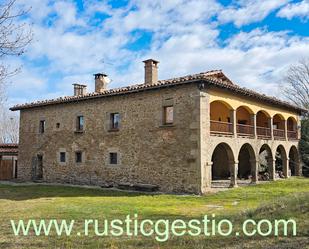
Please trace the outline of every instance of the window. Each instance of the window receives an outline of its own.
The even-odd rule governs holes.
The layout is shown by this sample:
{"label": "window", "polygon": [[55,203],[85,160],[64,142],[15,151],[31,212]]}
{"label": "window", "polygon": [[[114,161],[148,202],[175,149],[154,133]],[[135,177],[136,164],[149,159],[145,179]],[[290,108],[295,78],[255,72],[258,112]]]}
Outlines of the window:
{"label": "window", "polygon": [[59,129],[60,127],[60,123],[56,123],[56,128]]}
{"label": "window", "polygon": [[60,162],[64,163],[65,161],[66,163],[66,153],[64,152],[60,152]]}
{"label": "window", "polygon": [[82,116],[77,116],[76,129],[78,131],[83,131],[84,129],[84,117]]}
{"label": "window", "polygon": [[82,152],[78,151],[75,153],[75,159],[76,163],[81,163],[82,161]]}
{"label": "window", "polygon": [[174,113],[173,106],[167,106],[165,107],[164,108],[164,124],[173,124],[174,118]]}
{"label": "window", "polygon": [[119,129],[120,117],[119,113],[111,113],[110,116],[110,123],[111,121],[110,129],[113,130],[117,130]]}
{"label": "window", "polygon": [[110,152],[112,153],[109,153],[109,164],[113,164],[114,165],[118,164],[118,153],[114,152]]}
{"label": "window", "polygon": [[45,132],[45,120],[41,120],[39,126],[39,133],[41,133],[41,134]]}

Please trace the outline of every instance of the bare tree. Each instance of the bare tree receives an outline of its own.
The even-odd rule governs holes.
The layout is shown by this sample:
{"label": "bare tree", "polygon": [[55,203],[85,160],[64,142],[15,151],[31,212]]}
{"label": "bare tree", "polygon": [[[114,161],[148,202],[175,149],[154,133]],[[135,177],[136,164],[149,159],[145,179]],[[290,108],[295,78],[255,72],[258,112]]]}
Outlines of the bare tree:
{"label": "bare tree", "polygon": [[5,143],[18,143],[18,123],[19,117],[15,114],[11,113],[5,105],[6,99],[5,88],[9,78],[19,72],[21,68],[11,68],[5,60],[10,57],[16,57],[20,56],[24,53],[27,46],[32,41],[32,31],[30,25],[22,21],[30,9],[23,9],[22,5],[18,6],[18,0],[1,0],[0,3],[0,142]]}
{"label": "bare tree", "polygon": [[19,118],[17,114],[10,112],[7,111],[7,108],[1,108],[0,113],[0,121],[1,119],[0,126],[0,143],[18,143],[19,125]]}
{"label": "bare tree", "polygon": [[282,87],[283,93],[287,99],[296,105],[303,108],[308,110],[309,108],[309,58],[305,59],[301,59],[297,64],[290,66],[283,80],[285,82],[284,83]]}

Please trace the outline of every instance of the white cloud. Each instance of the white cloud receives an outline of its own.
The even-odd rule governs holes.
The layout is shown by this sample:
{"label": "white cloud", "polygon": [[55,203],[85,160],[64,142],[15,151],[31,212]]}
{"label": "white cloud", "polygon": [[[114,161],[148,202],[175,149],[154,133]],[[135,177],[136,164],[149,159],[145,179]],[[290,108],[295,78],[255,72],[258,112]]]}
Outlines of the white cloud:
{"label": "white cloud", "polygon": [[265,17],[288,2],[290,0],[268,0],[266,1],[262,0],[242,0],[237,2],[237,5],[232,6],[222,9],[218,16],[219,23],[227,23],[232,22],[238,27],[248,24],[263,20]]}
{"label": "white cloud", "polygon": [[280,10],[277,14],[278,17],[286,18],[289,20],[290,20],[294,17],[299,17],[308,20],[309,16],[309,0],[303,0],[303,1],[296,3],[292,3],[287,5],[280,9]]}
{"label": "white cloud", "polygon": [[[305,54],[309,54],[309,44],[308,39],[290,35],[289,31],[272,32],[259,28],[248,32],[240,31],[223,44],[219,42],[220,27],[221,23],[233,22],[238,26],[261,20],[273,11],[284,5],[287,1],[272,0],[268,1],[238,1],[238,5],[233,5],[224,9],[221,5],[214,0],[209,1],[197,0],[193,1],[177,0],[156,0],[150,1],[134,0],[124,7],[114,9],[105,1],[86,1],[83,13],[79,12],[76,5],[71,1],[28,0],[35,7],[31,12],[30,21],[34,22],[34,30],[35,38],[33,43],[30,47],[25,59],[19,61],[27,64],[22,75],[17,76],[13,83],[10,93],[13,102],[46,98],[72,94],[72,83],[78,82],[88,84],[89,91],[93,90],[94,82],[92,74],[102,71],[108,73],[112,79],[111,87],[143,82],[143,69],[142,60],[150,57],[160,60],[159,69],[159,78],[164,79],[214,69],[223,69],[236,83],[262,92],[274,94],[277,90],[277,83],[280,79],[282,71],[291,63],[296,61]],[[153,36],[149,49],[137,51],[126,49],[127,43],[134,42],[135,36],[131,32],[135,30],[152,32]],[[96,13],[106,13],[106,19],[102,20],[94,26],[92,21]],[[51,23],[46,23],[46,19],[41,13],[52,16]],[[22,85],[27,89],[23,93],[18,92]],[[218,22],[213,20],[218,15]],[[41,59],[44,63],[38,64]],[[103,64],[102,59],[107,63]]]}

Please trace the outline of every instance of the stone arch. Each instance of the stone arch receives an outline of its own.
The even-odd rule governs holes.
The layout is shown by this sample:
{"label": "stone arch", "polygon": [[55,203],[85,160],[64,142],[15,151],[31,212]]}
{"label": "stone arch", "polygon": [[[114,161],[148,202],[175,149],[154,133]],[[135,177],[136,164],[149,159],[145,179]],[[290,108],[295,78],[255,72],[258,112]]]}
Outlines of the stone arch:
{"label": "stone arch", "polygon": [[289,168],[290,174],[289,172],[288,177],[289,175],[293,176],[300,175],[301,170],[300,169],[300,159],[298,151],[298,149],[294,145],[290,148],[289,153]]}
{"label": "stone arch", "polygon": [[277,115],[276,113],[273,117],[273,121],[274,129],[283,130],[285,129],[285,120],[282,114],[277,113]]}
{"label": "stone arch", "polygon": [[287,120],[287,127],[288,131],[293,131],[297,129],[297,121],[294,117],[290,116]]}
{"label": "stone arch", "polygon": [[256,115],[256,121],[257,131],[257,135],[260,137],[270,137],[271,135],[271,125],[270,123],[271,117],[268,112],[267,112],[263,110],[259,110]]}
{"label": "stone arch", "polygon": [[237,123],[247,124],[248,125],[252,125],[253,122],[252,117],[253,112],[249,107],[242,105],[243,106],[239,106],[236,110],[236,113]]}
{"label": "stone arch", "polygon": [[289,139],[296,139],[298,138],[297,125],[297,120],[293,117],[292,116],[287,119],[287,134]]}
{"label": "stone arch", "polygon": [[273,155],[271,149],[268,144],[263,144],[260,149],[259,152],[259,170],[258,168],[259,174],[259,178],[262,180],[267,180],[274,179],[274,162]]}
{"label": "stone arch", "polygon": [[219,143],[215,148],[212,154],[212,180],[220,180],[227,179],[231,176],[230,167],[231,164],[234,164],[235,160],[235,158],[233,152],[231,148],[228,144],[224,143]]}
{"label": "stone arch", "polygon": [[239,106],[236,110],[237,132],[238,134],[243,135],[254,135],[254,124],[253,115],[254,113],[249,107],[245,106]]}
{"label": "stone arch", "polygon": [[230,123],[232,119],[231,114],[231,112],[233,109],[227,102],[219,100],[215,100],[210,103],[210,119],[213,121],[225,122]]}
{"label": "stone arch", "polygon": [[288,175],[287,155],[286,151],[283,145],[278,145],[275,152],[275,171],[276,175],[277,175],[281,178],[287,177]]}
{"label": "stone arch", "polygon": [[256,174],[255,176],[256,168],[256,156],[254,150],[250,144],[248,143],[244,144],[243,144],[239,151],[238,156],[238,178],[241,179],[249,179],[251,176],[253,181],[256,181]]}

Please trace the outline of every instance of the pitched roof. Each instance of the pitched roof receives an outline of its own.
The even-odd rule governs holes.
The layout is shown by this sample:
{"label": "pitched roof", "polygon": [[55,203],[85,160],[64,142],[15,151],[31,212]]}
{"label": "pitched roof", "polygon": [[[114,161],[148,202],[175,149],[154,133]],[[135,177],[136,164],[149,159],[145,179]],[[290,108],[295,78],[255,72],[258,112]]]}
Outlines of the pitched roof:
{"label": "pitched roof", "polygon": [[18,153],[18,144],[0,144],[0,155],[17,155]]}
{"label": "pitched roof", "polygon": [[110,96],[119,95],[155,89],[197,82],[202,83],[203,87],[212,86],[224,89],[246,96],[254,98],[258,100],[270,103],[299,112],[306,112],[307,110],[300,108],[285,101],[280,100],[274,97],[267,96],[267,95],[258,93],[252,90],[239,86],[235,84],[227,77],[224,74],[221,70],[213,70],[211,71],[203,72],[196,74],[179,77],[166,80],[160,80],[155,84],[151,85],[141,84],[136,84],[118,88],[108,89],[101,93],[97,93],[95,92],[77,96],[69,96],[61,97],[54,99],[38,101],[24,104],[16,105],[9,109],[13,111],[27,109],[37,107],[66,103],[82,101],[90,99],[100,98]]}

